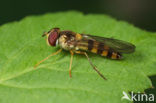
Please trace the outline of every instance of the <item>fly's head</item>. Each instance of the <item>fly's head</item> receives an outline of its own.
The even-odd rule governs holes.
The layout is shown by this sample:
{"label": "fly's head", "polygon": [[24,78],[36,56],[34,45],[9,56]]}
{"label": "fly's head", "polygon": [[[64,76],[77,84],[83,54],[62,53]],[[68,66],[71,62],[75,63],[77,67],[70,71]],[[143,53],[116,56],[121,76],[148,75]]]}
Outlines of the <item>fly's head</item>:
{"label": "fly's head", "polygon": [[59,28],[52,28],[54,29],[49,30],[51,31],[45,32],[44,33],[42,36],[42,37],[46,36],[46,40],[48,45],[52,46],[56,46],[58,41],[60,30]]}

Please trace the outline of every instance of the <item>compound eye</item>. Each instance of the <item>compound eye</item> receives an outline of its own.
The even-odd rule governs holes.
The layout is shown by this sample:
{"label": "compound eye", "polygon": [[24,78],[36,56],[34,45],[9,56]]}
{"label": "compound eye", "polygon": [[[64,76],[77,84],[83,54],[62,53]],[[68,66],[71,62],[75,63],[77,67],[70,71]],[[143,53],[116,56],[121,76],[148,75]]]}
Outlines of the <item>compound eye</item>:
{"label": "compound eye", "polygon": [[54,31],[50,33],[48,37],[48,41],[51,46],[56,46],[56,42],[58,38],[59,34],[58,36],[58,32]]}

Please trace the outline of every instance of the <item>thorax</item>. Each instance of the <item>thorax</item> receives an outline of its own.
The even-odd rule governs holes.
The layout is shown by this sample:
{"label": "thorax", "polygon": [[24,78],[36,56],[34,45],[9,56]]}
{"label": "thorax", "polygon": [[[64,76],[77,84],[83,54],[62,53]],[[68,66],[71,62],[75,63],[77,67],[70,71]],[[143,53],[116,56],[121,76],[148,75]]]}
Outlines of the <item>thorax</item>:
{"label": "thorax", "polygon": [[58,45],[62,48],[66,50],[74,50],[75,43],[74,45],[75,41],[75,40],[74,36],[70,35],[68,35],[62,34],[64,35],[60,35],[60,37],[58,39]]}

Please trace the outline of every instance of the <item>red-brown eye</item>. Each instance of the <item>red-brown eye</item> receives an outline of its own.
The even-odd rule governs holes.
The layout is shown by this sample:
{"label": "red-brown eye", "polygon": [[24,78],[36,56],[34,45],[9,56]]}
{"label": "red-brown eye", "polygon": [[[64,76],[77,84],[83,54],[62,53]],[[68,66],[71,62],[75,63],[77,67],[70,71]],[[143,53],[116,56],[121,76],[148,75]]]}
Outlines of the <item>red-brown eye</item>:
{"label": "red-brown eye", "polygon": [[58,37],[59,37],[58,32],[54,31],[50,33],[48,37],[48,41],[51,46],[56,46],[56,41]]}

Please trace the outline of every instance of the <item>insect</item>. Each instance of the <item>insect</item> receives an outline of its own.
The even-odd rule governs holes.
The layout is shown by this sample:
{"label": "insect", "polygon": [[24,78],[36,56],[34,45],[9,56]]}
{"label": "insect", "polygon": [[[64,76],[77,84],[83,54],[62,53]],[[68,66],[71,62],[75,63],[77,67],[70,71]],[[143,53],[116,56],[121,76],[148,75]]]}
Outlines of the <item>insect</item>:
{"label": "insect", "polygon": [[122,59],[122,53],[131,53],[135,51],[135,45],[132,44],[127,42],[115,39],[102,37],[85,34],[81,34],[70,31],[62,31],[58,28],[54,28],[49,31],[44,33],[42,36],[42,37],[46,36],[47,37],[46,40],[48,44],[48,45],[53,46],[60,46],[60,48],[57,52],[53,53],[46,58],[42,60],[34,66],[36,67],[41,63],[46,60],[50,57],[59,53],[63,50],[62,49],[70,51],[71,55],[70,63],[69,68],[69,76],[72,77],[71,73],[71,69],[73,57],[74,53],[78,54],[82,54],[86,56],[90,64],[95,71],[105,80],[107,80],[106,79],[98,69],[94,66],[89,57],[87,53],[88,52],[90,52],[98,54],[102,56],[104,56],[108,58],[115,59]]}

